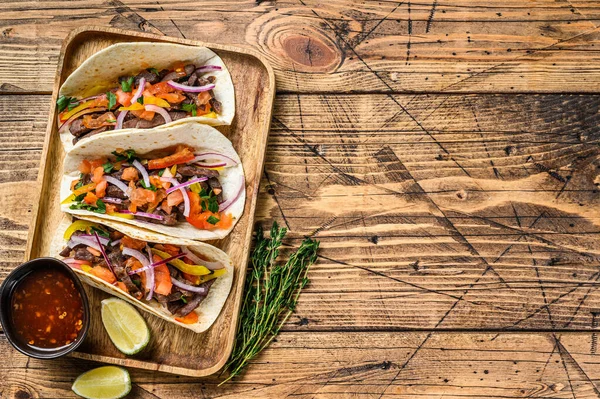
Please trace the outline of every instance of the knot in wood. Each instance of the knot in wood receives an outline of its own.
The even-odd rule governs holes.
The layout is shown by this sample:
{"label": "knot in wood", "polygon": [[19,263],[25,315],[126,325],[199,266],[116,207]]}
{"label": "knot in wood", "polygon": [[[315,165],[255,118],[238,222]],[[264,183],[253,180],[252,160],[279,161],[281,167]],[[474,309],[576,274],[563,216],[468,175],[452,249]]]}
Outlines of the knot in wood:
{"label": "knot in wood", "polygon": [[308,67],[312,70],[326,71],[332,67],[336,67],[339,62],[340,56],[337,48],[331,43],[326,43],[317,36],[310,36],[302,34],[294,34],[284,38],[282,42],[283,49],[288,57],[295,63]]}

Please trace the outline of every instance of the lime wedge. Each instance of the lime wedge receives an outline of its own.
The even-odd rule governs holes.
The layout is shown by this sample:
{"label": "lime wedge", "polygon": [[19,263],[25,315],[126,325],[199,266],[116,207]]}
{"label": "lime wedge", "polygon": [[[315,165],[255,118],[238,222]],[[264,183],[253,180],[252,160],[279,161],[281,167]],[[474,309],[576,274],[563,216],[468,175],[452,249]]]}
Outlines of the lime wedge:
{"label": "lime wedge", "polygon": [[150,332],[144,320],[136,309],[130,304],[118,298],[111,298],[102,300],[101,315],[104,326],[115,346],[122,352],[128,355],[132,355],[137,353],[144,349],[148,343],[150,338]]}
{"label": "lime wedge", "polygon": [[80,375],[75,381],[72,386],[72,390],[78,395],[88,399],[115,399],[122,398],[130,392],[131,388],[131,382],[129,374],[126,370],[120,367],[112,366],[105,366],[90,370]]}

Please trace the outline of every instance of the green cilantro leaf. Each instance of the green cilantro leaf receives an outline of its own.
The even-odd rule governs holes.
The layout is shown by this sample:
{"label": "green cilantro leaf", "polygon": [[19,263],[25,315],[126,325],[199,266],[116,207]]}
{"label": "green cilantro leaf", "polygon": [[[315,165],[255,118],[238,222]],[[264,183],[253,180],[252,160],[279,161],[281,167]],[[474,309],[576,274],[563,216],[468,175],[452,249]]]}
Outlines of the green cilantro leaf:
{"label": "green cilantro leaf", "polygon": [[76,185],[74,186],[74,190],[76,190],[82,187],[83,185],[83,181],[80,179]]}
{"label": "green cilantro leaf", "polygon": [[94,212],[104,214],[106,213],[106,206],[104,202],[102,200],[98,199],[96,202],[96,209],[90,209]]}
{"label": "green cilantro leaf", "polygon": [[116,104],[116,95],[112,92],[107,92],[108,104],[108,108],[109,110],[113,108]]}
{"label": "green cilantro leaf", "polygon": [[180,299],[186,304],[187,304],[187,298],[186,300],[185,296],[182,295]]}
{"label": "green cilantro leaf", "polygon": [[115,151],[111,152],[116,158],[117,161],[125,161],[131,162],[137,158],[135,151],[133,149],[129,149],[122,152],[119,152]]}
{"label": "green cilantro leaf", "polygon": [[221,220],[211,215],[207,220],[207,222],[213,225],[214,225],[220,221]]}
{"label": "green cilantro leaf", "polygon": [[158,173],[158,176],[161,177],[162,177],[165,171],[165,169],[161,169]]}
{"label": "green cilantro leaf", "polygon": [[147,70],[152,73],[158,76],[159,75],[160,75],[159,71],[157,69],[152,67],[153,68],[148,68]]}
{"label": "green cilantro leaf", "polygon": [[71,110],[79,104],[79,102],[75,97],[60,96],[57,101],[58,112],[62,112],[67,107],[69,111]]}
{"label": "green cilantro leaf", "polygon": [[122,80],[121,83],[121,88],[123,92],[131,92],[134,80],[134,77],[132,76],[125,80]]}
{"label": "green cilantro leaf", "polygon": [[83,200],[87,193],[83,193],[79,195],[74,198],[74,201],[79,202]]}
{"label": "green cilantro leaf", "polygon": [[140,96],[137,100],[138,103],[143,104],[143,96]]}
{"label": "green cilantro leaf", "polygon": [[151,184],[148,188],[145,184],[143,180],[140,180],[140,185],[145,189],[147,189],[153,191],[157,191],[157,188],[153,185]]}
{"label": "green cilantro leaf", "polygon": [[100,236],[107,238],[110,238],[110,236],[108,232],[102,229],[98,228],[92,225],[91,230],[95,232]]}
{"label": "green cilantro leaf", "polygon": [[219,210],[219,205],[217,199],[217,197],[211,197],[208,202],[208,210],[214,213],[218,212]]}
{"label": "green cilantro leaf", "polygon": [[107,162],[106,163],[102,165],[104,172],[105,173],[107,174],[112,172],[114,168],[112,164],[113,163]]}
{"label": "green cilantro leaf", "polygon": [[197,106],[194,104],[182,104],[181,108],[187,112],[191,112],[193,117],[197,115]]}

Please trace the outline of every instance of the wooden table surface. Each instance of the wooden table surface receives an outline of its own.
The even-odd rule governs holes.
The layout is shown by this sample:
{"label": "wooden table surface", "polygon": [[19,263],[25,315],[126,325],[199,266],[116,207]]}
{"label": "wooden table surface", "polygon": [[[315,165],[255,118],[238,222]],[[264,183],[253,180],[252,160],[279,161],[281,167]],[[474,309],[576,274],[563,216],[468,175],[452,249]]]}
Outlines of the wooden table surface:
{"label": "wooden table surface", "polygon": [[[251,364],[245,376],[220,388],[216,378],[196,379],[130,369],[134,384],[131,397],[142,398],[383,398],[492,398],[543,397],[579,399],[600,397],[600,357],[597,334],[600,324],[600,96],[600,2],[591,0],[444,0],[365,1],[331,0],[238,1],[2,0],[0,10],[0,279],[22,261],[31,209],[37,193],[36,180],[57,59],[62,39],[74,28],[94,24],[255,48],[269,59],[276,72],[278,90],[257,215],[265,227],[276,219],[291,229],[286,244],[297,245],[305,235],[321,240],[322,253],[296,311],[277,340]],[[0,334],[0,397],[5,398],[67,398],[73,378],[98,364],[72,359],[39,362],[16,353]]]}

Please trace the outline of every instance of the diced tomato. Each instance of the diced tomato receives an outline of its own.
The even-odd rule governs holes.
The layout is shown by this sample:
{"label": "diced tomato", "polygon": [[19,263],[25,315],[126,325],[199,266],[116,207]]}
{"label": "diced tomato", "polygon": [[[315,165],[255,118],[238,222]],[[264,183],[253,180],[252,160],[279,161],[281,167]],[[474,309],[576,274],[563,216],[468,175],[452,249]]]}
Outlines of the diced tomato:
{"label": "diced tomato", "polygon": [[127,287],[126,286],[123,282],[119,281],[117,281],[116,284],[117,287],[121,290],[127,293],[128,293]]}
{"label": "diced tomato", "polygon": [[207,91],[199,93],[197,97],[199,99],[196,101],[196,105],[201,105],[208,104],[211,97],[210,93]]}
{"label": "diced tomato", "polygon": [[93,170],[98,167],[103,165],[103,164],[107,163],[107,159],[105,158],[100,158],[90,161],[91,170]]}
{"label": "diced tomato", "polygon": [[135,239],[126,235],[121,239],[121,244],[125,247],[126,247],[137,250],[141,250],[145,248],[146,246],[146,242],[144,241]]}
{"label": "diced tomato", "polygon": [[141,263],[135,258],[134,257],[129,257],[125,263],[125,266],[129,268],[129,270],[134,271],[139,269],[143,267]]}
{"label": "diced tomato", "polygon": [[101,198],[105,196],[106,189],[108,184],[106,180],[104,180],[104,179],[97,183],[95,193],[98,198]]}
{"label": "diced tomato", "polygon": [[210,106],[209,104],[205,104],[201,106],[198,106],[197,109],[197,115],[204,115],[209,113],[210,111]]}
{"label": "diced tomato", "polygon": [[163,201],[161,204],[161,209],[166,213],[169,215],[171,214],[172,210],[173,207],[168,205],[167,201]]}
{"label": "diced tomato", "polygon": [[87,160],[84,159],[80,164],[79,167],[79,171],[82,173],[86,174],[91,173],[92,168],[91,167],[91,163]]}
{"label": "diced tomato", "polygon": [[158,203],[156,200],[157,198],[157,192],[142,188],[136,188],[131,191],[130,196],[130,200],[133,205],[140,207],[147,204]]}
{"label": "diced tomato", "polygon": [[192,311],[187,315],[183,317],[177,317],[174,319],[184,324],[193,324],[198,322],[198,316],[196,312]]}
{"label": "diced tomato", "polygon": [[150,175],[149,178],[151,184],[158,188],[163,188],[163,183],[160,179],[160,176],[154,175]]}
{"label": "diced tomato", "polygon": [[177,92],[172,92],[174,93],[160,93],[156,94],[156,98],[157,97],[165,100],[171,104],[176,104],[180,103],[186,99],[186,96],[183,95]]}
{"label": "diced tomato", "polygon": [[134,167],[128,167],[123,170],[123,172],[121,178],[126,181],[136,181],[139,179],[138,170]]}
{"label": "diced tomato", "polygon": [[95,194],[90,191],[91,192],[87,192],[86,196],[84,198],[84,202],[91,205],[95,205],[98,198]]}
{"label": "diced tomato", "polygon": [[[162,265],[154,267],[155,285],[155,292],[162,295],[167,295],[171,294],[172,284],[169,270],[166,264],[162,264]],[[153,261],[158,262],[163,259],[154,254]]]}
{"label": "diced tomato", "polygon": [[172,256],[178,255],[180,252],[180,248],[177,246],[169,244],[163,244],[164,253],[165,252],[166,252]]}
{"label": "diced tomato", "polygon": [[93,248],[88,246],[87,248],[86,248],[88,252],[95,256],[99,257],[103,254],[101,252]]}
{"label": "diced tomato", "polygon": [[[233,219],[232,214],[217,213],[213,213],[209,211],[202,211],[199,194],[192,192],[187,192],[190,199],[190,216],[185,219],[195,227],[199,229],[208,230],[219,229],[217,228],[226,229],[232,226]],[[215,224],[208,223],[208,219],[212,216],[220,220]]]}
{"label": "diced tomato", "polygon": [[194,155],[193,150],[188,147],[178,148],[174,154],[167,156],[163,158],[155,159],[148,161],[148,169],[160,169],[168,167],[176,164],[180,164],[188,162],[194,159]]}
{"label": "diced tomato", "polygon": [[92,103],[90,108],[103,107],[108,107],[108,99],[106,94],[104,94],[97,97],[97,98],[93,100],[94,102]]}
{"label": "diced tomato", "polygon": [[91,274],[111,284],[113,284],[116,280],[116,279],[113,273],[108,269],[101,266],[95,266],[88,272]]}
{"label": "diced tomato", "polygon": [[191,274],[183,273],[183,272],[181,273],[183,277],[184,278],[190,282],[195,285],[199,285],[200,283],[201,276],[189,275]]}
{"label": "diced tomato", "polygon": [[115,115],[111,112],[107,112],[99,116],[96,116],[93,114],[84,115],[82,120],[85,127],[89,129],[97,129],[104,126],[112,126],[116,125],[116,119]]}
{"label": "diced tomato", "polygon": [[75,188],[75,187],[80,181],[78,178],[77,180],[73,180],[71,183],[70,188],[72,192]]}
{"label": "diced tomato", "polygon": [[98,184],[99,183],[104,180],[103,176],[104,174],[104,170],[102,166],[98,166],[93,169],[93,174],[91,179],[93,182]]}
{"label": "diced tomato", "polygon": [[112,214],[116,212],[117,212],[117,207],[115,205],[111,204],[105,204],[106,208],[106,213],[108,214]]}
{"label": "diced tomato", "polygon": [[143,110],[139,110],[141,111],[129,111],[137,117],[143,119],[150,121],[154,118],[155,112]]}
{"label": "diced tomato", "polygon": [[169,93],[177,91],[176,89],[168,85],[168,82],[164,81],[166,82],[160,82],[150,86],[146,90],[149,94],[156,95],[163,93]]}
{"label": "diced tomato", "polygon": [[131,203],[128,208],[129,211],[133,213],[137,212],[137,206],[135,204]]}
{"label": "diced tomato", "polygon": [[181,191],[182,190],[178,190],[171,192],[167,197],[167,205],[171,207],[176,206],[183,202],[183,195]]}
{"label": "diced tomato", "polygon": [[76,189],[72,192],[72,196],[77,196],[94,190],[96,186],[96,183],[92,183],[85,185],[77,189]]}
{"label": "diced tomato", "polygon": [[116,93],[117,102],[122,105],[126,107],[130,106],[131,104],[131,100],[133,97],[133,89],[132,92],[125,92],[120,89],[120,88],[116,91],[115,95]]}

